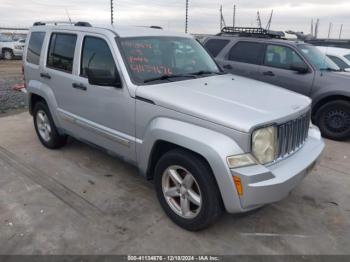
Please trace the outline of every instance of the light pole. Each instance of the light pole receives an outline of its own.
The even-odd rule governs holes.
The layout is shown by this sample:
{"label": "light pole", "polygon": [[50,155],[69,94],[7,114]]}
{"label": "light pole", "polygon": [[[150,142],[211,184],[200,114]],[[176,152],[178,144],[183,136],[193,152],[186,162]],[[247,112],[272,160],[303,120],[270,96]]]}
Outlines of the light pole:
{"label": "light pole", "polygon": [[188,18],[189,4],[189,0],[186,0],[186,9],[185,24],[185,32],[187,35],[188,31]]}
{"label": "light pole", "polygon": [[111,25],[115,24],[114,23],[114,21],[113,12],[114,12],[113,7],[113,0],[110,0],[110,4],[111,14]]}

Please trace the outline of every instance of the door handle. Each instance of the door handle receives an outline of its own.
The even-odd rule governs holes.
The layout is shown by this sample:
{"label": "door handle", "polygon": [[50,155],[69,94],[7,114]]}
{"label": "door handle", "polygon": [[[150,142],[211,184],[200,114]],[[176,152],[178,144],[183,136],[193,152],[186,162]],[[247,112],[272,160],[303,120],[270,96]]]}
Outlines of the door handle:
{"label": "door handle", "polygon": [[233,67],[229,64],[225,65],[222,67],[225,69],[233,69]]}
{"label": "door handle", "polygon": [[40,77],[48,79],[51,79],[51,76],[47,73],[40,73]]}
{"label": "door handle", "polygon": [[269,76],[275,76],[275,74],[271,71],[267,71],[262,73],[264,74],[262,75]]}
{"label": "door handle", "polygon": [[72,86],[73,88],[85,91],[87,90],[87,87],[84,85],[80,83],[73,83]]}

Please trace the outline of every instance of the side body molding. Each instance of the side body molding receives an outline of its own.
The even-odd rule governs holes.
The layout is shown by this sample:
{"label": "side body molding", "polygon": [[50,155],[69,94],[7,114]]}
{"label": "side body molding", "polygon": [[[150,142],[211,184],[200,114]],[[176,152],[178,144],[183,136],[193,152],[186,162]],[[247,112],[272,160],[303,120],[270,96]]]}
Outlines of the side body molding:
{"label": "side body molding", "polygon": [[168,118],[156,118],[149,124],[142,141],[137,142],[138,161],[141,173],[146,174],[149,165],[153,147],[157,141],[164,141],[172,143],[188,149],[197,153],[204,157],[208,162],[211,167],[224,200],[225,207],[229,211],[237,211],[241,209],[239,197],[235,188],[231,173],[226,162],[227,156],[243,153],[242,149],[238,146],[236,142],[227,136],[205,128],[188,123]]}

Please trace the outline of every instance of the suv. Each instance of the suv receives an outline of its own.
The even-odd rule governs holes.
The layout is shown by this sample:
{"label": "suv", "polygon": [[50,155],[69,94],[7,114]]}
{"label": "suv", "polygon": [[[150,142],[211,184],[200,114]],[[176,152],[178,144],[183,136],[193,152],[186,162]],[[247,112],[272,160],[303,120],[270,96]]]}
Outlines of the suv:
{"label": "suv", "polygon": [[35,129],[42,144],[51,149],[62,147],[65,143],[68,135],[97,146],[112,154],[116,155],[136,166],[144,177],[154,181],[156,192],[161,205],[167,214],[175,223],[188,230],[198,230],[207,227],[217,219],[223,210],[232,213],[245,212],[282,199],[288,195],[300,182],[313,166],[323,150],[324,144],[317,127],[310,125],[311,102],[308,98],[271,85],[223,73],[203,47],[189,35],[169,33],[160,29],[140,27],[119,27],[97,28],[85,23],[65,26],[37,23],[30,30],[29,39],[24,56],[24,74],[29,97],[30,112],[33,116]]}
{"label": "suv", "polygon": [[8,38],[1,36],[0,37],[0,56],[7,60],[11,60],[16,57],[22,57],[23,51],[25,44],[25,40],[14,41]]}
{"label": "suv", "polygon": [[312,112],[312,118],[315,124],[318,125],[323,135],[328,138],[336,140],[345,140],[350,138],[350,91],[349,87],[350,79],[350,75],[340,70],[332,61],[315,47],[300,41],[289,41],[281,39],[276,39],[276,35],[270,35],[265,32],[251,33],[241,32],[236,28],[224,28],[223,32],[219,35],[206,38],[203,43],[209,52],[223,69],[228,72],[276,85],[299,93],[308,96],[313,99]]}

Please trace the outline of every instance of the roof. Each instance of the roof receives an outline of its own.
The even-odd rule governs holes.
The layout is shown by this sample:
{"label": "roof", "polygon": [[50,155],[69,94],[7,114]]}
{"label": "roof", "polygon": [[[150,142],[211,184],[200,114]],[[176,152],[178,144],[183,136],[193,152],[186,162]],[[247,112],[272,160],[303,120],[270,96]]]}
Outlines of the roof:
{"label": "roof", "polygon": [[175,32],[173,32],[157,28],[148,27],[144,26],[114,26],[109,25],[103,26],[84,26],[64,25],[51,25],[53,24],[47,25],[43,24],[41,25],[33,26],[31,29],[39,30],[43,28],[47,29],[48,28],[56,30],[68,30],[79,31],[92,32],[108,30],[109,32],[113,32],[120,37],[137,37],[156,36],[183,37],[192,38],[191,35]]}
{"label": "roof", "polygon": [[345,48],[332,47],[318,46],[316,47],[324,53],[328,53],[326,54],[332,55],[343,56],[348,55],[350,54],[350,50]]}
{"label": "roof", "polygon": [[209,37],[206,39],[226,39],[230,40],[234,39],[238,39],[242,41],[251,41],[265,43],[274,43],[289,44],[293,45],[298,44],[305,44],[305,42],[299,40],[287,39],[289,40],[283,39],[269,38],[251,37],[247,37],[231,35],[226,35],[225,34],[218,36],[219,35]]}

